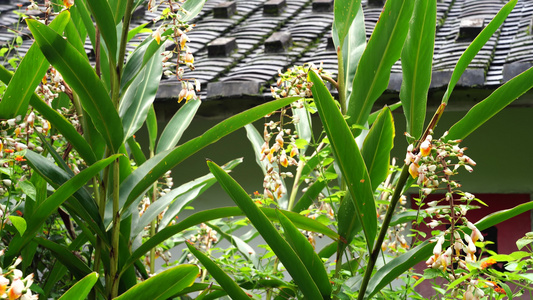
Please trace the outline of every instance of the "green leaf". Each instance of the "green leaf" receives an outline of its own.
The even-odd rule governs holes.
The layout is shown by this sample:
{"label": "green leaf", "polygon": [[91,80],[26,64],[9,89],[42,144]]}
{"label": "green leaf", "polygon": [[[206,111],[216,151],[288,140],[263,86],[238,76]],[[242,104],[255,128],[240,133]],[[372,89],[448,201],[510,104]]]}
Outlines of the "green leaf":
{"label": "green leaf", "polygon": [[307,299],[322,299],[319,289],[297,254],[281,236],[277,230],[262,211],[260,210],[249,196],[225,171],[209,160],[207,163],[209,168],[223,188],[245,214],[273,251],[287,270]]}
{"label": "green leaf", "polygon": [[[116,26],[114,16],[108,1],[104,0],[87,0],[86,2],[92,12],[92,16],[96,23],[102,37],[109,52],[108,55],[115,66],[116,63],[117,46],[118,44]],[[122,11],[120,9],[114,12]],[[117,0],[116,2],[121,2]]]}
{"label": "green leaf", "polygon": [[188,127],[193,119],[197,111],[201,104],[201,100],[192,100],[184,104],[168,123],[162,133],[159,139],[157,146],[156,153],[158,153],[175,147],[181,138],[184,132]]}
{"label": "green leaf", "polygon": [[[46,200],[35,207],[32,215],[27,217],[28,227],[23,236],[17,239],[11,241],[9,249],[6,254],[7,257],[11,257],[17,254],[31,239],[35,237],[35,234],[50,215],[52,213],[65,201],[74,193],[79,189],[85,185],[88,181],[105,167],[118,158],[118,155],[114,155],[96,163],[82,171],[74,177],[69,180],[61,186],[50,196]],[[32,152],[28,151],[27,155]]]}
{"label": "green leaf", "polygon": [[312,132],[312,121],[311,116],[304,103],[304,107],[291,107],[293,115],[297,116],[299,121],[295,125],[295,129],[300,141],[304,140],[307,142],[300,151],[301,154],[305,154],[308,144],[311,142],[313,133]]}
{"label": "green leaf", "polygon": [[186,22],[191,20],[198,15],[200,11],[201,11],[204,4],[207,0],[188,0],[180,7],[184,10],[179,10],[178,13],[182,22]]}
{"label": "green leaf", "polygon": [[35,241],[40,245],[50,250],[52,253],[58,260],[60,262],[68,268],[69,272],[77,278],[82,278],[86,276],[93,271],[77,256],[69,249],[64,246],[43,238],[39,237],[34,237],[34,241]]}
{"label": "green leaf", "polygon": [[[343,70],[338,70],[343,72],[345,96],[345,99],[349,99],[351,95],[354,77],[361,57],[366,47],[366,34],[363,9],[360,7],[352,23],[348,33],[341,48],[342,58],[342,64]],[[335,40],[337,27],[333,24],[333,35],[335,44],[340,46],[340,41]]]}
{"label": "green leaf", "polygon": [[200,272],[199,268],[197,266],[189,264],[183,264],[166,270],[134,286],[121,295],[113,299],[118,300],[130,300],[147,299],[160,300],[167,299],[183,290],[183,289],[192,285]]}
{"label": "green leaf", "polygon": [[79,281],[65,292],[59,299],[68,300],[81,300],[85,299],[90,292],[92,288],[98,280],[98,274],[95,272],[89,274]]}
{"label": "green leaf", "polygon": [[236,282],[229,276],[215,263],[208,257],[193,246],[192,244],[186,243],[189,250],[202,264],[213,277],[230,297],[235,300],[240,299],[247,300],[251,298],[236,284]]}
{"label": "green leaf", "polygon": [[[30,48],[16,69],[15,73],[8,85],[0,102],[0,118],[5,119],[12,118],[18,115],[26,115],[29,101],[37,86],[41,81],[47,70],[49,65],[44,56],[41,52],[38,46],[34,43]],[[62,33],[70,18],[69,11],[64,11],[55,18],[49,25],[51,29],[57,32]],[[4,81],[7,85],[9,83]]]}
{"label": "green leaf", "polygon": [[[374,103],[385,90],[389,82],[391,67],[399,58],[408,30],[414,4],[413,0],[404,0],[402,1],[387,1],[385,5],[366,48],[359,62],[353,83],[353,92],[350,97],[347,112],[349,126],[353,125],[364,126],[367,120]],[[354,135],[358,136],[362,129],[356,129]]]}
{"label": "green leaf", "polygon": [[418,139],[422,134],[426,112],[427,95],[431,80],[434,44],[436,29],[436,1],[415,0],[415,3],[413,16],[401,56],[402,70],[403,78],[400,93],[400,97],[407,123],[407,132],[412,136]]}
{"label": "green leaf", "polygon": [[27,226],[26,222],[24,219],[24,218],[17,216],[11,215],[8,217],[11,222],[18,232],[19,232],[20,236],[22,236],[26,230]]}
{"label": "green leaf", "polygon": [[477,104],[469,110],[465,116],[451,127],[447,136],[446,137],[448,140],[463,139],[508,105],[533,87],[533,68],[530,68],[501,86],[485,99]]}
{"label": "green leaf", "polygon": [[479,34],[460,57],[453,72],[445,94],[443,96],[442,102],[447,104],[453,90],[456,84],[472,60],[495,32],[505,20],[516,4],[518,0],[512,0],[502,7],[498,13],[486,27]]}
{"label": "green leaf", "polygon": [[238,114],[223,121],[208,130],[202,135],[185,143],[174,149],[161,152],[150,159],[138,168],[121,184],[120,195],[120,206],[126,209],[155,182],[159,178],[166,172],[187,158],[201,149],[217,141],[221,138],[238,129],[266,115],[299,99],[299,97],[292,97],[271,101]]}
{"label": "green leaf", "polygon": [[161,47],[146,65],[144,69],[140,72],[124,94],[120,103],[119,115],[122,119],[125,140],[130,137],[142,126],[146,119],[148,112],[152,106],[152,104],[155,99],[162,73],[162,56],[160,55],[162,48]]}
{"label": "green leaf", "polygon": [[344,44],[344,39],[348,34],[352,25],[353,21],[358,13],[361,9],[361,0],[338,0],[334,2],[334,24],[335,28],[334,33],[335,37],[339,42],[338,46]]}
{"label": "green leaf", "polygon": [[89,143],[83,138],[72,124],[62,115],[52,108],[35,94],[33,94],[30,100],[30,103],[44,118],[50,122],[52,126],[62,134],[76,150],[87,164],[91,165],[97,161],[96,157]]}
{"label": "green leaf", "polygon": [[105,88],[89,63],[69,42],[65,40],[58,34],[38,21],[27,19],[28,26],[32,32],[36,41],[44,55],[50,62],[62,75],[66,82],[79,96],[84,108],[90,116],[95,126],[105,140],[107,144],[115,154],[123,141],[123,134],[121,121]]}
{"label": "green leaf", "polygon": [[[361,225],[364,232],[369,253],[372,250],[377,231],[377,217],[370,178],[360,151],[350,130],[345,120],[336,105],[331,95],[321,80],[315,72],[309,72],[309,76],[313,83],[312,90],[316,105],[325,130],[330,141],[333,152],[349,191],[355,208],[355,216],[351,216],[350,219],[357,219]],[[345,225],[338,224],[340,227]]]}
{"label": "green leaf", "polygon": [[[434,247],[434,243],[428,243],[426,240],[425,242],[403,254],[395,258],[386,264],[375,273],[371,278],[367,289],[366,298],[369,299],[392,281],[412,267],[428,258],[432,253]],[[527,212],[533,209],[533,202],[528,202],[519,205],[511,209],[499,211],[486,216],[475,224],[480,231],[505,221],[525,212]]]}
{"label": "green leaf", "polygon": [[149,110],[148,113],[146,120],[146,126],[148,131],[149,139],[149,150],[151,151],[155,151],[156,147],[155,145],[157,140],[158,134],[158,129],[157,120],[155,112],[153,105],[152,106]]}
{"label": "green leaf", "polygon": [[123,19],[125,12],[127,4],[127,0],[109,0],[109,5],[112,12],[113,12],[115,24],[119,24],[122,19]]}
{"label": "green leaf", "polygon": [[309,208],[310,205],[314,203],[314,201],[322,191],[327,186],[327,182],[323,180],[318,180],[312,184],[300,198],[293,208],[292,211],[298,213]]}
{"label": "green leaf", "polygon": [[26,202],[29,201],[36,201],[37,199],[37,192],[35,187],[30,181],[26,180],[22,181],[21,180],[18,184],[22,191],[26,196]]}
{"label": "green leaf", "polygon": [[140,45],[136,47],[132,54],[128,55],[128,59],[124,67],[123,74],[121,80],[121,92],[123,93],[130,85],[140,72],[159,50],[163,44],[158,44],[157,41],[150,36],[149,36],[144,40],[142,41]]}
{"label": "green leaf", "polygon": [[389,171],[389,164],[390,152],[393,147],[395,132],[394,123],[392,113],[388,107],[384,107],[377,118],[364,141],[361,153],[368,171],[372,186],[372,191],[375,191],[380,184],[386,179]]}
{"label": "green leaf", "polygon": [[322,261],[315,251],[313,247],[307,239],[289,219],[280,211],[276,211],[281,224],[284,230],[284,235],[286,239],[303,263],[319,289],[323,298],[327,299],[331,297],[332,289],[327,272]]}
{"label": "green leaf", "polygon": [[[95,233],[103,239],[104,243],[107,243],[108,241],[104,226],[100,216],[98,208],[94,200],[85,188],[79,188],[73,195],[74,197],[68,201],[79,217],[86,221],[93,231]],[[70,174],[64,171],[49,160],[42,156],[31,151],[27,151],[25,156],[33,170],[43,177],[52,187],[57,188],[73,177]]]}
{"label": "green leaf", "polygon": [[[128,259],[125,265],[129,265],[144,255],[151,249],[174,235],[183,231],[193,226],[213,220],[223,218],[239,216],[243,216],[245,214],[237,207],[221,207],[202,211],[194,214],[188,217],[184,220],[175,225],[169,226],[163,229],[151,238],[143,243],[140,247],[136,249]],[[292,212],[284,211],[282,212],[300,229],[324,234],[324,235],[336,240],[340,237],[336,232],[317,221]],[[262,207],[261,210],[268,218],[274,221],[277,220],[276,210]]]}
{"label": "green leaf", "polygon": [[529,244],[533,243],[533,238],[524,237],[516,241],[516,243],[518,250],[519,250],[528,245]]}

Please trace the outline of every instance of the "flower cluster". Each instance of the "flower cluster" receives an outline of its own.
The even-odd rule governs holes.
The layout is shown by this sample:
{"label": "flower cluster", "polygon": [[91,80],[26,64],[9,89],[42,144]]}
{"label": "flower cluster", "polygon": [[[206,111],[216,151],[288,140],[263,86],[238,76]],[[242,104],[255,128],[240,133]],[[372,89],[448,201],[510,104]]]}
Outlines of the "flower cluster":
{"label": "flower cluster", "polygon": [[[298,136],[289,129],[283,128],[289,124],[298,122],[298,117],[288,115],[285,107],[280,114],[281,116],[280,121],[270,121],[264,123],[264,131],[263,135],[264,141],[260,151],[260,160],[264,162],[265,170],[265,175],[263,184],[264,192],[264,196],[273,199],[279,199],[287,192],[282,178],[294,176],[291,172],[279,172],[279,166],[286,167],[299,165],[296,159],[299,155],[299,151],[296,142]],[[288,117],[291,121],[285,122],[283,117]],[[304,105],[298,102],[293,105]],[[273,145],[269,144],[274,137]]]}
{"label": "flower cluster", "polygon": [[[15,300],[15,299],[28,300],[38,299],[38,295],[32,293],[30,288],[33,283],[33,273],[23,278],[23,272],[15,267],[23,261],[20,256],[13,265],[9,266],[6,270],[0,269],[0,298],[4,299]],[[1,257],[4,253],[3,248],[0,252]]]}
{"label": "flower cluster", "polygon": [[72,95],[72,91],[70,89],[66,84],[63,79],[62,75],[53,67],[49,67],[49,69],[43,78],[40,85],[36,89],[36,93],[42,96],[42,98],[49,106],[54,99],[58,98],[60,93],[67,93],[68,95]]}
{"label": "flower cluster", "polygon": [[[165,0],[158,1],[154,0],[150,0],[148,4],[148,10],[152,12],[160,10],[161,16],[159,20],[163,21],[157,29],[153,31],[152,36],[158,43],[165,42],[168,44],[162,54],[163,58],[163,66],[164,70],[163,74],[167,77],[171,77],[176,76],[177,79],[182,82],[181,90],[178,97],[178,102],[185,101],[200,99],[196,92],[200,92],[200,85],[199,80],[183,78],[185,71],[184,65],[190,70],[194,70],[194,57],[187,43],[191,40],[187,34],[195,26],[182,21],[183,17],[189,14],[181,5],[179,1]],[[175,61],[172,57],[176,57]]]}
{"label": "flower cluster", "polygon": [[327,73],[323,68],[322,64],[317,68],[313,63],[309,63],[302,66],[295,66],[282,73],[278,70],[279,78],[275,86],[271,86],[271,94],[276,99],[287,97],[296,96],[307,98],[311,98],[312,96],[311,89],[312,83],[307,80],[307,74],[310,70],[314,70],[321,76],[325,78],[331,78],[331,74]]}

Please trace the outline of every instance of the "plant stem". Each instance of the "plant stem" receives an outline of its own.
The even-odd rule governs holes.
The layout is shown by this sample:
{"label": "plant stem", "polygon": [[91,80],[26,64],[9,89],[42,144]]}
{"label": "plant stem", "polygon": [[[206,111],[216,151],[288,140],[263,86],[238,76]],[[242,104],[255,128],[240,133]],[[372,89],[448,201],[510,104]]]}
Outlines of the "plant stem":
{"label": "plant stem", "polygon": [[[153,274],[155,273],[155,249],[153,246],[150,250],[149,260],[150,266],[150,273]],[[157,215],[152,221],[151,219],[150,228],[150,238],[154,236],[156,232],[156,228],[157,224],[156,219],[157,221]],[[151,204],[152,204],[156,201],[157,189],[157,181],[153,183],[152,191]],[[152,149],[150,152],[150,157],[154,157],[154,152]]]}
{"label": "plant stem", "polygon": [[337,81],[338,85],[337,87],[339,100],[341,108],[341,113],[346,116],[347,111],[346,94],[345,79],[344,66],[342,54],[340,45],[337,48],[338,70],[338,76]]}
{"label": "plant stem", "polygon": [[117,158],[114,163],[113,167],[113,210],[112,233],[110,255],[110,269],[109,276],[107,284],[109,299],[112,299],[118,296],[119,280],[118,264],[119,256],[120,223],[121,216],[119,210],[119,197],[120,179],[119,175],[120,169],[119,159]]}
{"label": "plant stem", "polygon": [[288,205],[287,210],[291,211],[294,206],[295,201],[298,190],[299,182],[303,169],[305,165],[304,161],[300,160],[298,164],[298,166],[294,180]]}
{"label": "plant stem", "polygon": [[384,240],[396,206],[401,196],[403,188],[405,185],[409,176],[409,165],[405,164],[403,168],[399,179],[395,189],[388,209],[382,224],[379,234],[368,262],[367,266],[360,289],[359,293],[358,298],[360,300],[364,299],[365,293],[371,276],[378,257],[381,250],[381,246]]}

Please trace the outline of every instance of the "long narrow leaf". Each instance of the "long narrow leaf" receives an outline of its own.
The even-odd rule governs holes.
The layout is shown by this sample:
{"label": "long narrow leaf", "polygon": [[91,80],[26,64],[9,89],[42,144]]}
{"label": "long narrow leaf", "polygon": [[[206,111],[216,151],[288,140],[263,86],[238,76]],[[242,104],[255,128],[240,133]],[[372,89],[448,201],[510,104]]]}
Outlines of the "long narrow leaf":
{"label": "long narrow leaf", "polygon": [[146,162],[138,168],[121,184],[120,193],[120,201],[121,207],[127,208],[155,182],[160,177],[166,172],[187,158],[201,149],[217,141],[232,132],[266,115],[301,98],[295,97],[276,100],[260,105],[229,118],[221,122],[210,129],[200,136],[183,144],[179,147],[174,149],[161,152]]}
{"label": "long narrow leaf", "polygon": [[185,288],[191,286],[194,282],[198,275],[200,270],[197,266],[188,264],[183,264],[164,271],[136,285],[115,299],[116,300],[137,300],[141,299],[160,300],[167,299],[178,293]]}
{"label": "long narrow leaf", "polygon": [[157,146],[156,153],[158,153],[175,147],[181,138],[184,132],[188,127],[192,121],[197,111],[200,106],[201,102],[200,100],[191,100],[181,107],[172,118],[168,123],[162,133]]}
{"label": "long narrow leaf", "polygon": [[469,110],[467,114],[450,128],[449,133],[446,137],[448,140],[463,139],[482,125],[500,111],[508,105],[533,87],[533,68],[530,68],[501,86],[485,99],[477,104]]}
{"label": "long narrow leaf", "polygon": [[[196,213],[188,217],[184,220],[175,225],[169,226],[163,229],[151,238],[143,243],[139,248],[134,251],[125,264],[125,265],[129,265],[144,255],[151,249],[174,235],[179,233],[193,226],[213,220],[222,218],[240,216],[244,216],[242,210],[237,207],[223,207],[219,208],[206,210]],[[337,233],[316,220],[311,219],[293,212],[283,211],[284,214],[300,229],[324,234],[324,235],[336,240],[340,237]],[[270,208],[261,208],[262,212],[271,220],[276,221],[277,217],[275,210]]]}
{"label": "long narrow leaf", "polygon": [[115,155],[99,161],[81,172],[62,185],[49,197],[46,200],[35,207],[34,212],[31,216],[24,216],[28,223],[28,227],[24,235],[11,241],[10,246],[6,254],[6,257],[10,258],[18,253],[35,235],[35,234],[46,220],[51,213],[52,213],[65,201],[74,193],[88,182],[88,181],[105,167],[119,157]]}
{"label": "long narrow leaf", "polygon": [[502,7],[502,8],[492,20],[479,34],[460,57],[453,72],[445,94],[443,96],[442,102],[447,104],[453,90],[456,84],[472,60],[495,32],[505,20],[516,4],[518,0],[512,0]]}
{"label": "long narrow leaf", "polygon": [[[38,46],[34,43],[30,48],[18,66],[12,79],[7,87],[0,103],[0,118],[5,119],[14,117],[18,115],[26,115],[28,104],[33,93],[48,69],[49,65],[47,61]],[[51,29],[61,34],[69,21],[70,15],[68,11],[63,11],[49,25]]]}
{"label": "long narrow leaf", "polygon": [[297,254],[283,238],[266,216],[256,205],[246,192],[225,171],[212,162],[208,161],[208,167],[226,192],[245,214],[283,264],[307,299],[323,299],[320,295],[320,291],[303,263]]}
{"label": "long narrow leaf", "polygon": [[401,56],[402,70],[403,79],[400,92],[400,97],[407,122],[407,132],[412,136],[418,139],[422,134],[426,112],[427,95],[431,80],[432,66],[436,25],[436,1],[416,0],[414,10],[413,16]]}
{"label": "long narrow leaf", "polygon": [[88,0],[86,1],[92,13],[92,15],[95,20],[101,35],[106,45],[108,50],[108,54],[111,59],[114,65],[116,61],[117,47],[118,43],[116,25],[114,19],[113,13],[110,6],[108,1],[104,0]]}
{"label": "long narrow leaf", "polygon": [[247,300],[251,298],[236,284],[236,282],[208,257],[197,249],[191,244],[187,243],[187,246],[189,250],[204,266],[210,274],[220,285],[224,290],[231,298],[236,300],[240,299],[243,300]]}
{"label": "long narrow leaf", "polygon": [[338,0],[334,2],[334,21],[335,27],[334,34],[339,41],[338,45],[342,47],[344,40],[348,34],[352,25],[353,21],[357,14],[361,9],[361,0]]}
{"label": "long narrow leaf", "polygon": [[124,131],[124,138],[126,139],[135,134],[145,121],[149,110],[152,106],[152,104],[155,99],[161,77],[162,69],[162,56],[160,55],[162,47],[160,48],[136,78],[131,86],[128,88],[123,96],[120,104],[119,115],[122,119]]}
{"label": "long narrow leaf", "polygon": [[[367,120],[374,103],[387,87],[389,81],[391,68],[394,63],[399,59],[401,52],[408,30],[409,24],[412,14],[414,3],[412,0],[403,0],[399,1],[387,1],[385,5],[366,48],[359,62],[353,83],[353,92],[350,97],[348,105],[347,114],[351,117],[347,120],[350,126],[355,125],[364,126]],[[356,136],[362,131],[359,129],[355,129]]]}
{"label": "long narrow leaf", "polygon": [[282,212],[277,211],[280,222],[284,230],[284,234],[286,239],[302,261],[309,272],[320,291],[324,299],[327,299],[331,297],[332,287],[329,281],[329,278],[323,262],[314,250],[313,247],[307,239]]}
{"label": "long narrow leaf", "polygon": [[86,276],[91,273],[91,269],[77,256],[71,251],[67,248],[63,246],[44,238],[39,237],[35,237],[34,240],[40,245],[50,250],[59,261],[68,268],[71,273],[77,278],[82,278]]}
{"label": "long narrow leaf", "polygon": [[315,72],[310,72],[309,77],[313,83],[312,90],[316,105],[325,130],[330,141],[332,149],[353,201],[356,214],[350,218],[356,218],[362,226],[365,235],[368,252],[372,251],[375,238],[377,231],[377,218],[376,211],[370,179],[365,163],[353,136],[341,113],[335,104],[334,100],[322,81]]}
{"label": "long narrow leaf", "polygon": [[95,126],[105,140],[107,145],[116,153],[123,140],[123,136],[122,125],[118,114],[111,101],[110,97],[102,83],[89,63],[71,44],[54,31],[38,21],[27,19],[28,26],[33,34],[35,39],[41,50],[50,63],[62,74],[66,82],[79,96],[84,108],[90,116]]}
{"label": "long narrow leaf", "polygon": [[372,191],[375,191],[379,184],[385,180],[388,174],[390,153],[393,147],[395,132],[394,123],[392,113],[388,107],[384,107],[377,118],[364,141],[361,153],[364,159],[372,185]]}
{"label": "long narrow leaf", "polygon": [[98,274],[95,272],[89,274],[79,281],[73,286],[64,293],[59,299],[68,300],[81,300],[85,299],[98,279]]}

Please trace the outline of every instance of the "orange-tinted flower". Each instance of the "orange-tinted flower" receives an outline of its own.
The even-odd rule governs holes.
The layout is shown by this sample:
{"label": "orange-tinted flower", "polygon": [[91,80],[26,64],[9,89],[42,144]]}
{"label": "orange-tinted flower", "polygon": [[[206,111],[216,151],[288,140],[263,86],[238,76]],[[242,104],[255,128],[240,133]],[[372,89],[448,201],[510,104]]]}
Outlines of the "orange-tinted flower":
{"label": "orange-tinted flower", "polygon": [[431,150],[431,145],[430,141],[426,140],[421,144],[420,151],[422,156],[428,156],[430,154]]}
{"label": "orange-tinted flower", "polygon": [[413,163],[410,164],[409,168],[409,172],[413,178],[417,178],[419,174],[418,170],[419,166],[418,164],[413,162]]}
{"label": "orange-tinted flower", "polygon": [[153,32],[152,37],[155,39],[158,44],[160,44],[161,38],[161,34],[158,28],[157,30]]}
{"label": "orange-tinted flower", "polygon": [[22,162],[27,160],[25,159],[24,158],[24,157],[20,155],[15,155],[14,159],[19,162]]}
{"label": "orange-tinted flower", "polygon": [[499,287],[498,287],[493,290],[496,292],[502,294],[506,294],[505,290],[503,288]]}
{"label": "orange-tinted flower", "polygon": [[19,298],[22,294],[22,292],[24,288],[24,283],[19,278],[12,283],[7,293],[8,295],[8,299],[10,300],[14,300]]}
{"label": "orange-tinted flower", "polygon": [[185,63],[188,64],[193,64],[194,62],[194,56],[190,53],[189,52],[187,53],[186,54],[184,58]]}
{"label": "orange-tinted flower", "polygon": [[10,281],[2,275],[0,275],[0,295],[4,295],[5,291],[6,293],[7,285],[8,285]]}
{"label": "orange-tinted flower", "polygon": [[14,153],[14,149],[5,149],[5,152],[8,153]]}
{"label": "orange-tinted flower", "polygon": [[488,258],[488,259],[482,262],[481,265],[481,269],[486,269],[486,268],[491,266],[492,265],[497,263],[495,259],[491,258]]}
{"label": "orange-tinted flower", "polygon": [[18,126],[15,130],[15,137],[18,137],[19,136],[21,132],[21,128],[19,127]]}
{"label": "orange-tinted flower", "polygon": [[75,0],[63,0],[64,7],[65,6],[68,10],[72,5],[73,7],[74,1]]}

